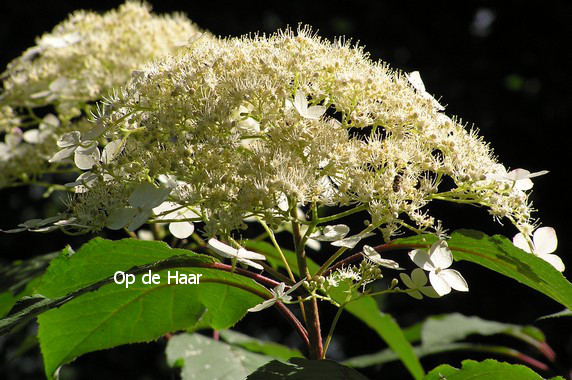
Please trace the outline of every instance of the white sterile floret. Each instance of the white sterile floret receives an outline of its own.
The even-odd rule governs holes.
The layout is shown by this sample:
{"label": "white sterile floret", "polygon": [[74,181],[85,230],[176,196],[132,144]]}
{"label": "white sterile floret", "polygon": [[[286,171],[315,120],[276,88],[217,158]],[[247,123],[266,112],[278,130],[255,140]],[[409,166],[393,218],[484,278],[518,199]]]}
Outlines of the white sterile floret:
{"label": "white sterile floret", "polygon": [[310,237],[318,241],[335,241],[343,239],[349,232],[350,228],[342,223],[337,225],[329,225],[323,228],[323,230],[314,232]]}
{"label": "white sterile floret", "polygon": [[418,71],[415,71],[408,74],[406,74],[407,78],[418,94],[419,94],[424,98],[430,100],[436,110],[441,111],[445,109],[433,96],[428,93]]}
{"label": "white sterile floret", "polygon": [[293,105],[299,114],[304,118],[309,119],[313,119],[318,120],[326,111],[326,107],[322,106],[314,106],[308,107],[308,103],[306,95],[302,91],[298,90],[294,98]]}
{"label": "white sterile floret", "polygon": [[543,175],[547,174],[549,172],[547,170],[543,170],[538,172],[531,173],[525,169],[518,168],[511,171],[506,174],[495,174],[493,173],[487,174],[487,178],[499,181],[511,182],[514,184],[514,188],[525,191],[525,190],[529,190],[533,187],[533,183],[530,178],[532,178]]}
{"label": "white sterile floret", "polygon": [[113,210],[108,216],[106,226],[111,229],[116,230],[127,226],[128,231],[133,231],[142,226],[149,218],[154,208],[160,205],[169,195],[172,189],[164,187],[157,188],[152,184],[147,182],[139,185],[133,192],[129,198],[129,203],[131,207],[124,207]]}
{"label": "white sterile floret", "polygon": [[164,202],[159,206],[154,208],[153,211],[157,216],[157,220],[182,220],[169,223],[169,230],[172,235],[180,239],[184,239],[190,236],[194,231],[194,224],[190,219],[197,219],[198,215],[188,208],[177,203],[171,202]]}
{"label": "white sterile floret", "polygon": [[451,288],[460,291],[468,291],[468,287],[467,283],[460,273],[453,269],[448,269],[453,262],[453,257],[446,241],[442,240],[437,240],[431,247],[429,251],[419,249],[411,251],[409,255],[413,262],[421,268],[429,272],[429,277],[431,284],[437,293],[441,296],[445,295],[451,292]]}
{"label": "white sterile floret", "polygon": [[257,305],[247,310],[250,312],[257,312],[263,310],[272,306],[277,302],[290,302],[293,297],[289,295],[298,288],[304,281],[300,281],[292,286],[288,291],[284,292],[286,284],[282,282],[273,289],[270,290],[273,296],[273,298],[268,299]]}
{"label": "white sterile floret", "polygon": [[400,273],[400,277],[402,281],[411,291],[405,292],[410,296],[417,299],[422,299],[424,295],[431,298],[439,298],[440,296],[435,290],[432,286],[427,286],[428,279],[424,271],[420,268],[416,268],[411,272],[411,277],[404,273]]}
{"label": "white sterile floret", "polygon": [[529,242],[522,233],[516,234],[513,239],[513,244],[519,248],[529,253],[533,253],[535,255],[551,264],[556,269],[562,273],[565,269],[565,265],[560,257],[551,253],[556,250],[558,242],[557,241],[557,236],[555,230],[551,227],[540,227],[532,234],[532,251]]}
{"label": "white sterile floret", "polygon": [[239,262],[257,269],[262,270],[263,268],[261,265],[251,260],[266,260],[265,256],[261,254],[249,251],[241,247],[237,249],[219,241],[214,238],[208,239],[208,247],[210,248],[218,254],[223,257],[238,261]]}
{"label": "white sterile floret", "polygon": [[111,163],[121,152],[123,148],[123,140],[115,140],[108,143],[104,148],[101,155],[101,162],[105,164]]}
{"label": "white sterile floret", "polygon": [[392,269],[403,270],[404,268],[399,267],[399,264],[395,261],[388,259],[383,259],[379,253],[372,247],[368,245],[364,245],[363,249],[363,253],[365,257],[373,263],[377,265]]}
{"label": "white sterile floret", "polygon": [[57,142],[58,147],[63,148],[63,149],[54,154],[54,156],[48,161],[52,163],[63,160],[74,154],[74,162],[79,169],[86,170],[90,169],[99,161],[101,156],[98,147],[97,149],[98,142],[90,140],[82,141],[81,133],[77,131],[73,131],[63,135]]}
{"label": "white sterile floret", "polygon": [[371,232],[366,232],[368,233],[361,233],[339,240],[335,241],[331,244],[334,246],[343,247],[351,249],[355,247],[361,240],[366,238],[368,237],[375,236],[375,234]]}
{"label": "white sterile floret", "polygon": [[60,121],[54,114],[49,114],[44,117],[42,121],[37,128],[30,129],[23,133],[23,138],[27,143],[34,144],[39,144],[45,141],[47,137],[54,135],[54,129],[60,126]]}

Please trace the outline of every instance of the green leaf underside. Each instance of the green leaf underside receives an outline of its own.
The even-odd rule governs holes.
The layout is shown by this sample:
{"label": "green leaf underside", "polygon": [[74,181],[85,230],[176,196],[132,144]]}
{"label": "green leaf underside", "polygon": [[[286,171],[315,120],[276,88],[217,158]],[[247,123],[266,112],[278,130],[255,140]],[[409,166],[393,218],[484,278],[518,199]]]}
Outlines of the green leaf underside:
{"label": "green leaf underside", "polygon": [[[424,374],[424,370],[414,352],[413,348],[408,340],[399,326],[391,316],[380,311],[375,300],[370,297],[366,297],[350,303],[346,306],[346,310],[375,331],[399,357],[409,371],[415,379],[420,379]],[[271,264],[283,268],[284,266],[276,249],[268,243],[262,242],[246,241],[246,247],[263,253],[267,255],[267,259]],[[299,275],[295,253],[289,250],[283,250],[284,255],[295,275]],[[329,295],[341,304],[345,299],[345,294],[341,291],[334,291]],[[316,273],[320,266],[308,258],[308,267],[311,273]]]}
{"label": "green leaf underside", "polygon": [[[462,368],[458,369],[446,364],[438,366],[426,375],[422,380],[443,380],[444,377],[448,380],[473,380],[477,379],[498,380],[516,379],[521,380],[542,380],[543,378],[527,367],[521,365],[505,363],[490,359],[481,362],[477,362],[472,360],[466,360],[462,362]],[[562,379],[559,376],[552,379]]]}
{"label": "green leaf underside", "polygon": [[293,357],[303,357],[302,353],[299,350],[290,348],[286,346],[273,342],[260,340],[232,330],[221,330],[219,333],[222,340],[234,346],[239,346],[249,351],[266,355],[277,359],[286,361]]}
{"label": "green leaf underside", "polygon": [[250,352],[244,349],[197,334],[185,334],[173,336],[169,341],[166,350],[167,360],[170,366],[181,366],[181,380],[228,380],[243,379],[258,368],[271,361],[271,357]]}
{"label": "green leaf underside", "polygon": [[541,331],[532,326],[522,326],[486,320],[473,316],[469,317],[458,313],[454,313],[444,315],[431,317],[424,321],[421,331],[421,335],[422,345],[429,346],[436,344],[448,343],[464,339],[473,334],[485,336],[493,335],[503,333],[523,333],[528,335],[532,333],[542,341],[544,337]]}
{"label": "green leaf underside", "polygon": [[[512,357],[516,351],[506,347],[472,343],[439,343],[431,346],[415,346],[414,351],[418,358],[422,358],[427,356],[456,351],[463,351],[484,352],[490,354],[506,355]],[[399,360],[399,357],[391,350],[387,349],[376,353],[354,357],[343,361],[342,364],[356,368],[363,368]]]}
{"label": "green leaf underside", "polygon": [[333,361],[327,360],[311,360],[299,358],[293,358],[288,363],[284,363],[277,360],[272,361],[259,369],[247,377],[248,380],[283,380],[285,379],[292,380],[325,379],[330,380],[367,380],[367,378],[355,370]]}
{"label": "green leaf underside", "polygon": [[[152,341],[166,333],[187,328],[200,321],[215,329],[224,329],[232,326],[243,317],[248,308],[260,302],[260,297],[216,281],[228,282],[260,290],[265,290],[252,280],[238,275],[208,268],[192,267],[151,272],[160,274],[160,285],[148,285],[141,283],[142,274],[135,276],[135,283],[126,288],[124,284],[111,283],[95,291],[74,299],[60,307],[49,311],[38,317],[40,327],[38,335],[48,377],[60,366],[85,353],[129,343]],[[60,297],[113,275],[117,270],[126,271],[133,267],[168,259],[176,255],[186,255],[199,263],[211,263],[215,260],[208,256],[194,254],[190,251],[171,249],[165,243],[133,240],[110,241],[95,238],[72,256],[61,256],[53,260],[36,291],[49,298]],[[203,274],[198,285],[176,285],[173,280],[168,285],[167,274],[168,270],[173,274],[177,271],[181,274]]]}
{"label": "green leaf underside", "polygon": [[[470,317],[456,313],[448,314],[429,317],[424,321],[404,330],[404,333],[415,341],[421,340],[421,345],[414,347],[416,355],[421,358],[429,355],[452,351],[478,351],[513,356],[517,351],[507,347],[486,345],[471,343],[453,343],[475,334],[485,336],[506,333],[512,335],[524,334],[535,339],[540,342],[544,342],[544,336],[541,331],[532,326],[522,326],[481,319],[477,317]],[[350,358],[342,363],[350,366],[360,368],[394,361],[399,359],[393,351],[387,349],[376,353]],[[409,332],[417,330],[416,334]]]}
{"label": "green leaf underside", "polygon": [[[506,237],[499,235],[489,236],[479,231],[469,230],[459,230],[452,233],[451,237],[447,242],[456,260],[464,260],[475,263],[518,281],[544,294],[568,308],[572,310],[572,285],[564,276],[545,261],[516,247]],[[420,248],[429,247],[438,238],[434,235],[420,235],[396,240],[389,244],[395,248],[416,246]]]}

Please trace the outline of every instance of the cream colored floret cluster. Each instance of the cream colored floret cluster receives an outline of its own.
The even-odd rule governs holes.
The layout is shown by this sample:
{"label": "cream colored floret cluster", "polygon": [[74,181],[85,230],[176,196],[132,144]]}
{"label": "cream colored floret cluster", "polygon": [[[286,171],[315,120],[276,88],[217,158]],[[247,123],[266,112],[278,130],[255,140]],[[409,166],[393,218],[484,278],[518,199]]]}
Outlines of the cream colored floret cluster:
{"label": "cream colored floret cluster", "polygon": [[[0,93],[0,131],[5,133],[3,150],[5,154],[0,154],[0,188],[46,172],[53,172],[56,165],[47,166],[47,161],[58,149],[55,143],[60,136],[72,130],[86,131],[83,125],[95,101],[102,100],[114,87],[125,85],[131,76],[132,71],[142,66],[149,60],[166,55],[174,50],[178,42],[185,41],[199,30],[183,15],[164,16],[152,15],[149,5],[130,1],[102,15],[91,11],[76,11],[67,20],[59,24],[51,31],[36,39],[36,46],[30,48],[9,64],[2,76],[3,88]],[[28,109],[53,105],[57,125],[41,128],[43,122]],[[14,123],[13,113],[7,111],[19,111],[21,123]],[[25,131],[36,130],[26,136]],[[21,127],[17,131],[10,127]]]}
{"label": "cream colored floret cluster", "polygon": [[486,175],[492,173],[506,174],[506,169],[496,162],[488,146],[477,134],[445,115],[435,100],[412,82],[407,75],[389,68],[385,63],[371,61],[363,49],[342,41],[328,42],[302,27],[298,32],[286,31],[269,36],[250,36],[237,39],[197,39],[183,52],[154,62],[135,74],[129,85],[108,101],[90,134],[81,141],[113,142],[117,149],[92,167],[88,187],[69,204],[76,223],[95,229],[105,227],[105,218],[92,219],[94,207],[102,214],[110,214],[115,210],[102,208],[101,189],[111,186],[119,186],[131,192],[146,181],[173,188],[167,200],[192,208],[207,225],[208,233],[225,233],[244,226],[243,218],[256,214],[273,224],[290,218],[297,206],[315,204],[319,207],[367,205],[373,224],[382,227],[387,239],[405,222],[422,231],[435,229],[438,225],[425,206],[434,199],[487,206],[495,218],[507,217],[520,228],[528,226],[530,214],[526,193],[506,183],[487,179]]}

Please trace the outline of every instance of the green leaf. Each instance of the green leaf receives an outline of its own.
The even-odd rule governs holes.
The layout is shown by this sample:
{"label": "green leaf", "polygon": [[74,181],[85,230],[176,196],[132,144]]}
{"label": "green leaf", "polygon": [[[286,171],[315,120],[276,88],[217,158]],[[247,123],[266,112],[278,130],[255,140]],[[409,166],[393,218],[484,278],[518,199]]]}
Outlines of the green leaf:
{"label": "green leaf", "polygon": [[[558,271],[545,261],[516,247],[506,237],[499,235],[489,236],[479,231],[469,230],[459,230],[452,233],[451,237],[447,242],[456,260],[466,260],[480,265],[518,281],[548,296],[568,308],[572,310],[572,284]],[[438,238],[434,235],[420,235],[396,240],[390,243],[389,247],[394,249],[405,248],[428,248]]]}
{"label": "green leaf", "polygon": [[[345,307],[348,311],[375,331],[386,342],[389,347],[397,353],[399,357],[415,379],[419,379],[424,375],[424,371],[410,343],[399,326],[390,315],[382,313],[379,309],[376,301],[369,297],[366,297],[350,303]],[[246,247],[266,254],[268,261],[277,266],[283,268],[284,266],[276,249],[270,244],[262,242],[247,241]],[[294,251],[282,250],[293,272],[298,276],[296,257]],[[338,289],[329,295],[339,303],[342,303],[345,299],[345,295],[342,290]],[[307,259],[309,269],[311,273],[316,273],[319,267],[316,263],[309,259]]]}
{"label": "green leaf", "polygon": [[510,364],[489,359],[482,362],[478,362],[471,360],[466,360],[462,362],[462,369],[457,369],[445,364],[437,367],[428,373],[422,380],[443,380],[444,377],[448,380],[482,379],[493,380],[505,380],[509,379],[528,380],[542,380],[543,378],[527,367],[520,365]]}
{"label": "green leaf", "polygon": [[[199,320],[216,329],[224,329],[230,327],[243,317],[248,308],[260,303],[261,297],[236,287],[248,288],[265,295],[265,289],[250,279],[235,274],[209,268],[215,261],[212,257],[193,253],[187,250],[172,249],[162,242],[132,240],[110,241],[95,238],[73,255],[63,255],[53,260],[36,291],[49,299],[66,299],[71,294],[87,289],[91,292],[65,302],[59,308],[50,310],[39,316],[39,337],[46,373],[49,377],[60,366],[85,353],[129,343],[150,341],[166,333],[192,327]],[[169,271],[173,273],[202,275],[199,285],[176,285],[172,280],[170,285],[167,276]],[[118,271],[127,272],[131,267],[136,274],[135,282],[127,288],[124,284],[113,284],[113,275]],[[143,284],[141,271],[147,268],[160,275],[159,285]],[[98,283],[94,290],[89,288],[94,283]]]}
{"label": "green leaf", "polygon": [[[470,317],[456,313],[433,316],[405,330],[412,339],[421,340],[421,345],[414,347],[415,354],[420,358],[429,355],[452,351],[477,351],[510,356],[519,359],[519,352],[511,348],[506,347],[468,343],[452,343],[476,334],[484,336],[499,334],[507,334],[522,340],[542,351],[544,339],[544,334],[538,329],[532,326],[522,326],[481,319],[477,317]],[[373,354],[354,357],[343,362],[347,365],[359,368],[388,362],[400,359],[390,350],[383,350]],[[418,330],[418,335],[413,332]]]}
{"label": "green leaf", "polygon": [[[422,358],[426,356],[443,353],[457,351],[467,351],[482,352],[508,356],[517,359],[520,353],[517,351],[507,347],[487,345],[472,343],[439,343],[429,346],[418,346],[414,347],[414,351],[418,358]],[[363,368],[399,360],[399,358],[391,349],[386,349],[376,353],[354,357],[346,360],[341,363],[356,368]]]}
{"label": "green leaf", "polygon": [[10,310],[14,305],[18,299],[19,298],[11,293],[11,292],[7,291],[6,292],[0,293],[0,318],[6,316]]}
{"label": "green leaf", "polygon": [[[50,261],[60,254],[60,252],[55,252],[36,257],[26,260],[19,260],[9,264],[4,265],[0,267],[0,318],[6,316],[10,310],[20,298],[33,294],[35,287],[39,282],[39,278],[44,272],[48,266]],[[70,248],[67,248],[63,251],[66,251]]]}
{"label": "green leaf", "polygon": [[[391,316],[380,311],[375,300],[370,297],[365,297],[349,303],[346,307],[348,311],[363,322],[377,333],[398,356],[415,379],[421,379],[425,373],[410,343],[399,326]],[[336,298],[341,299],[341,297]]]}
{"label": "green leaf", "polygon": [[303,357],[302,353],[296,349],[292,349],[286,346],[272,342],[260,340],[232,330],[223,330],[219,332],[221,339],[230,344],[235,346],[239,346],[249,351],[264,354],[273,358],[285,361],[293,357]]}
{"label": "green leaf", "polygon": [[566,309],[559,312],[551,314],[538,318],[538,320],[548,319],[552,318],[567,317],[572,317],[572,310]]}
{"label": "green leaf", "polygon": [[422,345],[429,346],[437,344],[448,343],[464,339],[473,334],[477,334],[486,336],[504,333],[511,335],[519,334],[534,335],[536,340],[544,341],[544,336],[541,331],[531,326],[522,326],[486,320],[473,316],[469,317],[458,313],[429,317],[423,324],[421,332]]}
{"label": "green leaf", "polygon": [[325,379],[332,380],[367,380],[367,378],[355,370],[330,360],[311,360],[299,358],[293,358],[288,363],[284,363],[277,360],[272,361],[259,369],[247,377],[248,380],[282,380],[286,379],[293,380]]}
{"label": "green leaf", "polygon": [[168,342],[166,350],[167,360],[170,366],[182,366],[181,374],[182,380],[210,380],[214,379],[225,380],[243,379],[258,368],[271,361],[271,357],[250,352],[239,347],[234,346],[197,334],[188,334],[184,333],[171,338]]}

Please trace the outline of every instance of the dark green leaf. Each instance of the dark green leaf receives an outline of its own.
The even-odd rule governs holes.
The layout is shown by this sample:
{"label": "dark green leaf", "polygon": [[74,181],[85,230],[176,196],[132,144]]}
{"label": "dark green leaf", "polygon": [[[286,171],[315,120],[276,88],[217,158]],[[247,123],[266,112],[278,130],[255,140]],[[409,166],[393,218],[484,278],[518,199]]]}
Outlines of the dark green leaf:
{"label": "dark green leaf", "polygon": [[505,380],[509,379],[528,380],[541,380],[543,378],[527,367],[520,365],[510,364],[489,359],[482,362],[478,362],[471,360],[466,360],[462,362],[462,369],[457,369],[448,365],[440,365],[428,373],[422,380],[443,380],[444,377],[448,380],[465,380],[470,379]]}
{"label": "dark green leaf", "polygon": [[[133,273],[138,273],[133,284],[128,287],[114,283],[98,286],[96,291],[91,291],[39,316],[39,336],[46,372],[49,376],[61,365],[84,353],[128,343],[151,341],[166,333],[187,328],[196,324],[198,320],[208,321],[208,325],[218,330],[230,327],[243,317],[247,309],[260,302],[261,298],[237,287],[253,289],[264,294],[265,290],[250,279],[234,274],[205,267],[214,262],[211,256],[198,255],[186,250],[171,249],[164,243],[132,240],[110,241],[95,238],[72,256],[60,256],[52,262],[37,289],[39,293],[51,299],[65,297],[101,281],[109,283],[116,271],[127,271],[133,268]],[[177,285],[173,282],[168,283],[166,268],[175,268],[171,273],[202,275],[199,285]],[[147,268],[160,275],[160,285],[142,284],[142,270]]]}
{"label": "dark green leaf", "polygon": [[568,317],[572,317],[572,311],[568,309],[566,309],[559,312],[551,314],[538,318],[538,320],[548,319],[551,318]]}
{"label": "dark green leaf", "polygon": [[310,360],[298,358],[293,358],[288,363],[284,363],[277,360],[272,361],[259,369],[246,378],[249,380],[304,380],[317,379],[340,380],[366,380],[368,379],[355,370],[332,361],[326,360]]}

